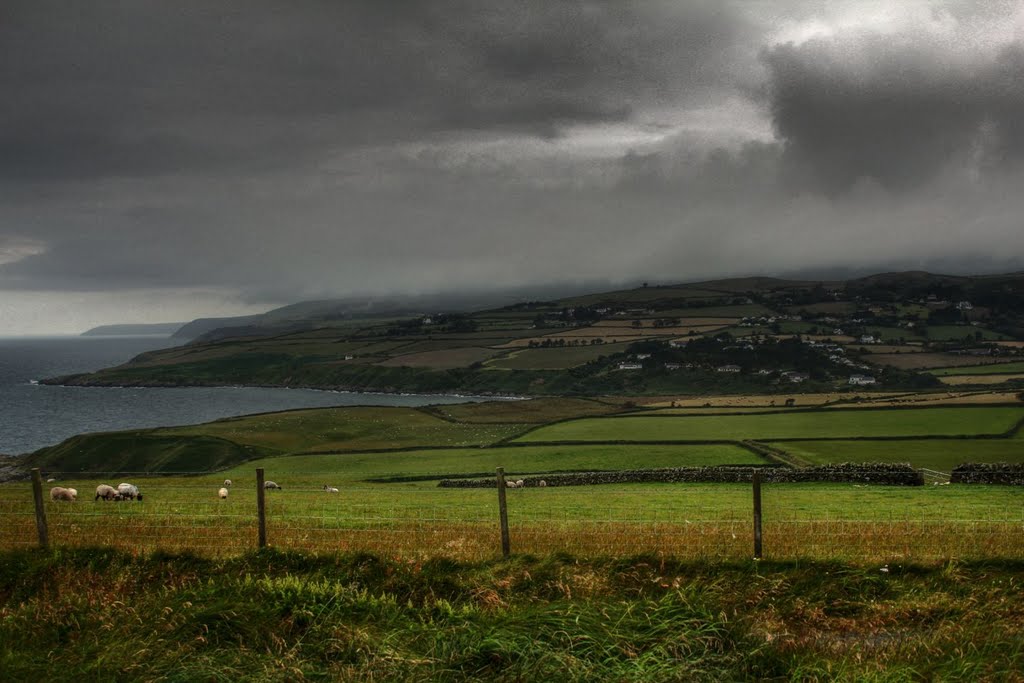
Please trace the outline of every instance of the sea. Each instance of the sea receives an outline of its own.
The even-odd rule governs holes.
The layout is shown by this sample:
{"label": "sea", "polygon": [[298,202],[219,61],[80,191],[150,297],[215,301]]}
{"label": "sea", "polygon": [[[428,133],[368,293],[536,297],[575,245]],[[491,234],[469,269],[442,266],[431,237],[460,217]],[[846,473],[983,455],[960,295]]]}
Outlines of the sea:
{"label": "sea", "polygon": [[408,406],[488,400],[481,397],[413,394],[387,394],[251,387],[118,388],[96,387],[68,387],[37,384],[40,379],[75,373],[92,371],[122,363],[145,351],[173,346],[182,343],[179,339],[156,336],[67,336],[28,338],[0,338],[0,455],[24,454],[54,444],[78,433],[200,423],[231,416],[298,408],[358,405]]}

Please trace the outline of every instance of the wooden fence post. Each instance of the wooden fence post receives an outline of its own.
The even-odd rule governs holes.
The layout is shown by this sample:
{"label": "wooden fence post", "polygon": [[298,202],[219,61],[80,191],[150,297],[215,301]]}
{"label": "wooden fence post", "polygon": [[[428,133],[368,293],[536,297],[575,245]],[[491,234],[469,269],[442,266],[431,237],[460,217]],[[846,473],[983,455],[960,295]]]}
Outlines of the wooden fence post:
{"label": "wooden fence post", "polygon": [[761,474],[759,469],[754,469],[752,478],[753,496],[753,507],[754,559],[761,559],[762,555],[762,516],[761,493]]}
{"label": "wooden fence post", "polygon": [[496,471],[501,538],[502,554],[504,558],[508,558],[510,554],[510,538],[507,514],[506,493],[506,486],[503,467],[498,467]]}
{"label": "wooden fence post", "polygon": [[256,468],[257,498],[258,532],[258,547],[262,548],[266,547],[267,537],[266,531],[264,473],[264,468]]}
{"label": "wooden fence post", "polygon": [[39,468],[32,468],[31,472],[32,478],[32,484],[35,507],[35,513],[39,544],[42,549],[46,551],[49,547],[48,534],[48,528],[45,513],[41,474]]}

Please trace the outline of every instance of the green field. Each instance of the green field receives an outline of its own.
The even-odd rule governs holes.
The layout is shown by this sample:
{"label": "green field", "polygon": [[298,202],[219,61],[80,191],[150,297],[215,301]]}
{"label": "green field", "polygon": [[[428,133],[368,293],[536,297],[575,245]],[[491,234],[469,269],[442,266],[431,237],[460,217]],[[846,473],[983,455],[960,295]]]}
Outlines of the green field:
{"label": "green field", "polygon": [[980,365],[956,367],[940,368],[925,371],[937,376],[964,375],[1005,374],[1024,373],[1024,361],[1018,362],[1011,362],[988,365]]}
{"label": "green field", "polygon": [[417,446],[465,446],[492,443],[522,431],[523,427],[515,424],[465,424],[443,420],[416,408],[371,407],[352,408],[347,407],[293,411],[228,419],[202,425],[163,429],[158,432],[168,435],[204,435],[220,437],[240,444],[251,445],[284,453],[309,450],[324,451],[344,450],[349,451],[382,448],[395,448]]}
{"label": "green field", "polygon": [[961,340],[967,337],[974,339],[980,338],[986,341],[1007,340],[1012,338],[1004,334],[981,327],[968,325],[952,325],[948,326],[927,326],[927,337],[931,340],[948,340],[952,341]]}
{"label": "green field", "polygon": [[505,369],[559,369],[575,367],[601,357],[623,352],[628,348],[629,343],[611,343],[605,344],[558,348],[529,348],[512,352],[505,356],[486,361],[484,366]]}
{"label": "green field", "polygon": [[265,467],[268,472],[300,473],[311,472],[333,477],[332,481],[355,482],[371,477],[417,475],[437,475],[437,479],[444,476],[468,473],[492,473],[500,465],[509,474],[525,475],[536,472],[567,470],[611,470],[732,464],[745,465],[765,465],[764,459],[741,447],[727,444],[714,445],[650,446],[627,447],[610,445],[578,446],[550,446],[432,450],[385,453],[304,456],[286,456],[255,461],[229,471],[225,477],[249,475],[254,467]]}
{"label": "green field", "polygon": [[906,462],[915,467],[949,472],[957,465],[964,463],[993,462],[1024,462],[1024,442],[1020,439],[932,439],[926,440],[876,441],[850,441],[834,440],[789,442],[778,441],[771,444],[814,464],[853,462]]}
{"label": "green field", "polygon": [[926,409],[806,411],[772,414],[706,416],[593,418],[564,422],[539,428],[515,439],[519,442],[598,441],[643,441],[741,439],[782,440],[789,438],[852,438],[866,436],[964,435],[1000,434],[1012,428],[1024,415],[1024,408],[1008,407],[988,408],[932,408]]}

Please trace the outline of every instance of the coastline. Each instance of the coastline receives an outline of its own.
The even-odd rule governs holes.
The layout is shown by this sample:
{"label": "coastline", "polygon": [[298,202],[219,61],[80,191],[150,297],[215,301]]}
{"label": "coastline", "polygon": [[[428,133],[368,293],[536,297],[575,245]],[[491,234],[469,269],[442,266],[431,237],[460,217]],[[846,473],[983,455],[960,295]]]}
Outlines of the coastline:
{"label": "coastline", "polygon": [[167,382],[153,381],[142,381],[129,383],[112,381],[67,382],[66,380],[85,375],[68,375],[29,381],[33,384],[73,388],[120,388],[124,389],[141,388],[228,388],[293,389],[315,391],[330,393],[391,396],[391,395],[424,397],[431,396],[450,398],[508,400],[528,400],[536,396],[496,392],[463,393],[459,392],[420,392],[397,389],[362,389],[355,387],[339,385],[285,384],[248,383],[242,384],[227,384],[215,382],[204,382],[199,380]]}

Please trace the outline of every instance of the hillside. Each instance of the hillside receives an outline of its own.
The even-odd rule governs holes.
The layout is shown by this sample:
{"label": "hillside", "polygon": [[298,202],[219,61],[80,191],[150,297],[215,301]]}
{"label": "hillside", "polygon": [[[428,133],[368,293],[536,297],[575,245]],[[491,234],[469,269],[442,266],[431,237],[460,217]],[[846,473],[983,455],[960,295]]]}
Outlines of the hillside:
{"label": "hillside", "polygon": [[244,325],[211,329],[187,346],[145,353],[120,367],[47,381],[74,385],[171,386],[241,384],[356,390],[541,395],[770,393],[798,389],[802,391],[862,390],[863,386],[911,390],[956,386],[1021,385],[1013,363],[1024,359],[1024,275],[976,277],[946,276],[916,272],[882,274],[843,282],[799,281],[758,277],[638,288],[519,303],[469,312],[439,311],[425,307],[429,299],[416,299],[418,313],[399,315],[399,302],[355,310],[353,302],[309,302],[274,310]]}
{"label": "hillside", "polygon": [[185,323],[179,322],[171,323],[137,324],[115,324],[98,326],[83,332],[80,336],[117,336],[140,335],[156,335],[189,338],[178,333]]}

